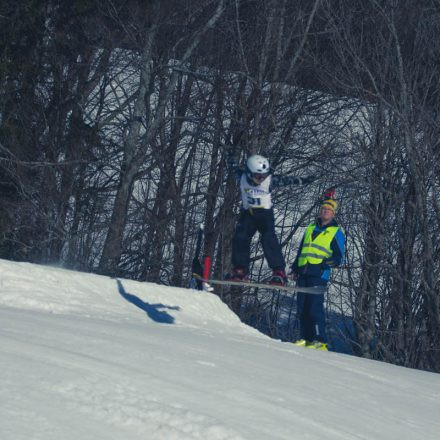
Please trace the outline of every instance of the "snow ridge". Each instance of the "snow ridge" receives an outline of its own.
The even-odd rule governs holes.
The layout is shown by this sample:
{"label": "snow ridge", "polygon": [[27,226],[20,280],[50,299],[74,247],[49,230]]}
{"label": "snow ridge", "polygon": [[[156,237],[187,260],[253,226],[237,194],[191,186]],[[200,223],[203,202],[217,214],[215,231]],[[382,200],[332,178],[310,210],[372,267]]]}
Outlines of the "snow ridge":
{"label": "snow ridge", "polygon": [[438,440],[440,431],[440,375],[408,369],[334,353],[325,353],[270,339],[242,323],[215,294],[118,279],[48,267],[0,260],[0,388],[3,394],[0,409],[0,439],[5,440],[74,440],[80,439],[163,440],[324,440],[417,440]]}

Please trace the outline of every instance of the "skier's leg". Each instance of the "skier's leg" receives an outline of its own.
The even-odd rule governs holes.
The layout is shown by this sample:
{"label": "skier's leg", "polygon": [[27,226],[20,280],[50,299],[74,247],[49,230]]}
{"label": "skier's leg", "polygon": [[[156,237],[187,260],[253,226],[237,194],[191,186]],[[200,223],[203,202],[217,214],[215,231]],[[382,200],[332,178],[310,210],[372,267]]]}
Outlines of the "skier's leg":
{"label": "skier's leg", "polygon": [[264,254],[270,268],[274,270],[280,270],[284,271],[285,267],[285,262],[278,239],[275,233],[275,225],[273,211],[265,209],[258,213],[258,219],[257,226],[261,236],[261,241]]}
{"label": "skier's leg", "polygon": [[241,215],[234,234],[232,245],[232,262],[233,268],[242,268],[247,273],[249,269],[250,257],[250,245],[252,238],[256,231],[255,222],[251,214],[247,211],[243,211]]}

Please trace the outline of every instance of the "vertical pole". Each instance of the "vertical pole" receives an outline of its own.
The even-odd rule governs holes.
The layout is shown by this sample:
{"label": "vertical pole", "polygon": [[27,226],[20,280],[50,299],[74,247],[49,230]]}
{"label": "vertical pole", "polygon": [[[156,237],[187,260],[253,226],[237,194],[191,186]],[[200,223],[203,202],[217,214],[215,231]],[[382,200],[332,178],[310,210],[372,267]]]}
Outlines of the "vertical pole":
{"label": "vertical pole", "polygon": [[203,266],[203,278],[204,280],[208,280],[210,276],[211,261],[211,257],[209,255],[205,255],[204,257]]}

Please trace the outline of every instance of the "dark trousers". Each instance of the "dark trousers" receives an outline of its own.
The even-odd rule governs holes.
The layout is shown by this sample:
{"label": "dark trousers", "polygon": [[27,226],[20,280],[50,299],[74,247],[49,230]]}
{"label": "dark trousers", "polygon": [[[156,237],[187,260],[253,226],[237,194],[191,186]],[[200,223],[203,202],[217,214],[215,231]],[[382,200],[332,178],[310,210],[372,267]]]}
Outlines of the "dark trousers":
{"label": "dark trousers", "polygon": [[257,231],[261,234],[261,241],[264,254],[270,268],[275,269],[285,269],[285,261],[281,251],[281,247],[275,233],[275,225],[273,211],[272,209],[259,209],[242,211],[235,232],[232,245],[232,266],[242,268],[248,271],[250,260],[250,245],[253,237]]}
{"label": "dark trousers", "polygon": [[[300,325],[300,338],[310,342],[314,341],[327,342],[327,338],[325,325],[324,294],[316,294],[304,293],[299,290],[297,297],[297,313]],[[299,276],[297,283],[297,287],[309,287],[322,286],[324,293],[326,284],[325,281],[317,277]]]}

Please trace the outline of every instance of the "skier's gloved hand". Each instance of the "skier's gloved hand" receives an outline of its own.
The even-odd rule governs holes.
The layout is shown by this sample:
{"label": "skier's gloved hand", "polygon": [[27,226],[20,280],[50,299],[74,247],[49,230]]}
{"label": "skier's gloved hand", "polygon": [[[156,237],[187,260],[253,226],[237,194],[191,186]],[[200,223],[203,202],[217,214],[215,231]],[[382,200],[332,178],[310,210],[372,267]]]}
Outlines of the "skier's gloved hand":
{"label": "skier's gloved hand", "polygon": [[301,178],[301,182],[303,185],[307,185],[313,182],[317,179],[315,175],[311,175],[303,178]]}
{"label": "skier's gloved hand", "polygon": [[228,148],[226,154],[226,162],[229,167],[233,167],[236,163],[236,161],[234,157],[234,154],[231,148]]}

